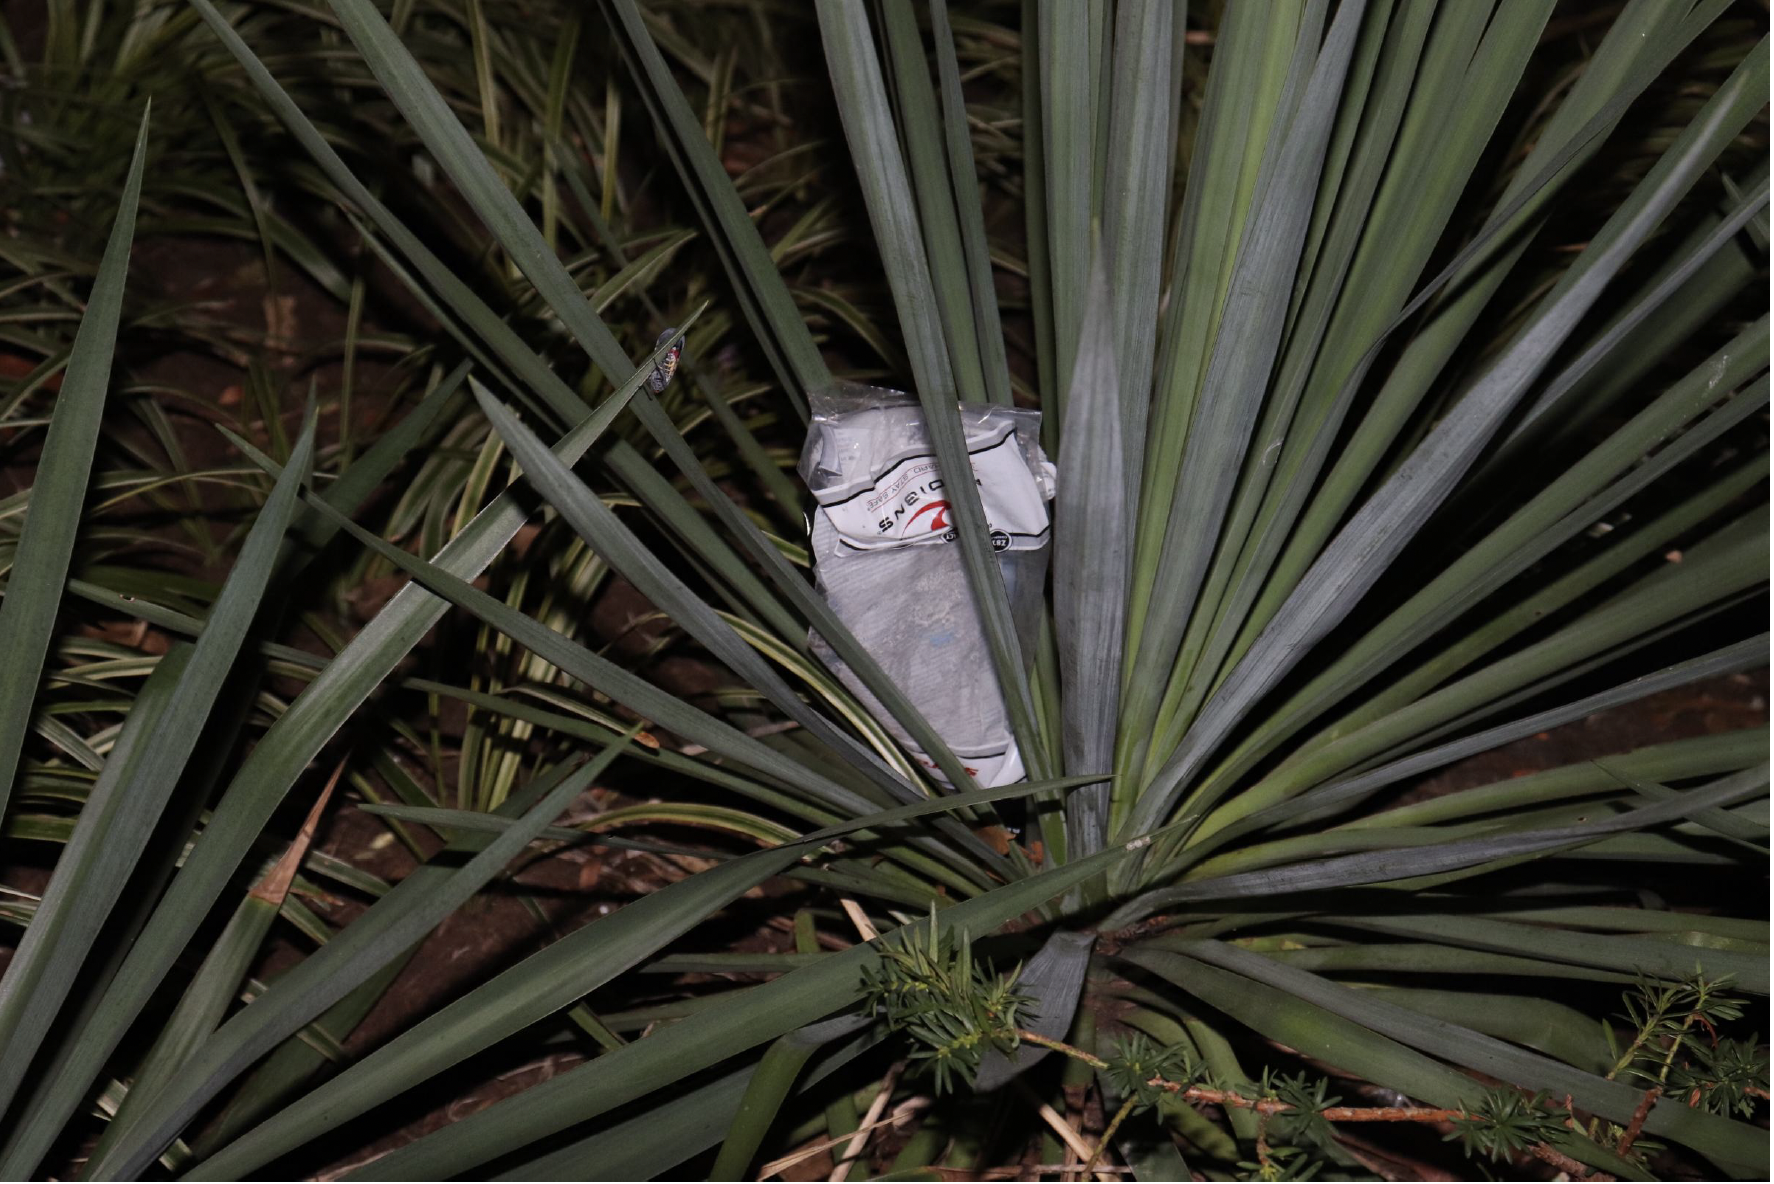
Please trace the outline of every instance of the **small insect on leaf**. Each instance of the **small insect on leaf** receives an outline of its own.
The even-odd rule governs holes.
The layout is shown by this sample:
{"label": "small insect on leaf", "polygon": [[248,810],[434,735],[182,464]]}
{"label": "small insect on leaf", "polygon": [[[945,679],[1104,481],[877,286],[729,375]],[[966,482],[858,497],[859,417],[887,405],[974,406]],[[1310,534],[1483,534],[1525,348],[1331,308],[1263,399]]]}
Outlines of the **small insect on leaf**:
{"label": "small insect on leaf", "polygon": [[[647,380],[648,386],[652,393],[657,395],[663,392],[670,382],[676,371],[682,350],[681,342],[673,346],[669,353],[657,362]],[[655,349],[657,349],[678,333],[677,327],[667,327],[656,340]]]}

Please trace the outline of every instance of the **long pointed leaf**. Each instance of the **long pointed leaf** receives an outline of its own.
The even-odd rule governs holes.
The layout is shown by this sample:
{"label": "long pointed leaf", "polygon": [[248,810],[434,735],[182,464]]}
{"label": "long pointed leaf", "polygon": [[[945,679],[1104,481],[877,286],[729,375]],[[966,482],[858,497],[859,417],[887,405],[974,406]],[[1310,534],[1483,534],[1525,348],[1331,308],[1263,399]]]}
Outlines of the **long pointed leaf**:
{"label": "long pointed leaf", "polygon": [[[34,1107],[32,1141],[40,1156],[66,1112],[76,1104],[150,997],[296,779],[325,744],[445,613],[448,604],[416,585],[403,588],[306,689],[248,754],[211,815],[210,821],[68,1055],[54,1084],[61,1105]],[[527,516],[516,497],[507,492],[491,502],[437,557],[441,565],[470,577],[478,575],[521,528]],[[651,372],[652,360],[557,446],[562,455],[575,460],[591,447]],[[316,499],[326,512],[338,518],[338,511]],[[22,1147],[26,1131],[14,1133]]]}
{"label": "long pointed leaf", "polygon": [[[144,110],[117,214],[73,346],[43,449],[0,609],[0,634],[8,648],[7,662],[0,664],[0,814],[4,813],[17,771],[78,530],[107,392],[145,163],[149,112]],[[8,1026],[0,1020],[0,1050],[5,1048]],[[0,1088],[0,1110],[11,1090]]]}
{"label": "long pointed leaf", "polygon": [[[940,470],[950,475],[971,470],[951,377],[947,369],[912,199],[886,106],[879,67],[860,0],[819,0],[821,30],[857,168],[861,175],[910,352],[917,389]],[[1006,593],[990,541],[977,483],[953,478],[947,482],[967,574],[1017,741],[1031,776],[1049,776],[1050,764],[1034,717],[1033,700]]]}
{"label": "long pointed leaf", "polygon": [[[1084,324],[1068,395],[1060,459],[1065,477],[1057,490],[1055,512],[1054,614],[1063,692],[1063,736],[1065,768],[1075,774],[1112,772],[1116,723],[1119,717],[1121,649],[1125,619],[1131,519],[1123,442],[1115,327],[1103,261],[1100,254],[1093,268]],[[1109,788],[1106,784],[1074,794],[1067,805],[1068,856],[1086,855],[1100,849],[1107,836]]]}
{"label": "long pointed leaf", "polygon": [[[1527,1089],[1545,1089],[1622,1124],[1631,1120],[1641,1101],[1641,1092],[1623,1083],[1610,1082],[1465,1028],[1395,1006],[1376,993],[1356,991],[1222,943],[1212,942],[1190,947],[1190,955],[1250,977],[1269,982],[1404,1043],[1446,1057]],[[1654,1107],[1645,1122],[1645,1130],[1681,1141],[1735,1171],[1753,1170],[1767,1162],[1766,1140],[1749,1124],[1733,1123],[1682,1105]]]}
{"label": "long pointed leaf", "polygon": [[[874,943],[867,943],[795,971],[618,1050],[409,1145],[353,1173],[352,1179],[407,1179],[447,1172],[457,1173],[680,1080],[701,1069],[852,1005],[862,992],[862,972],[879,961]],[[940,932],[977,938],[1113,865],[1149,840],[1142,838],[939,911],[936,923]]]}
{"label": "long pointed leaf", "polygon": [[1758,107],[1766,90],[1767,60],[1759,52],[1752,55],[1704,107],[1635,194],[1588,247],[1589,265],[1566,272],[1542,317],[1519,336],[1377,494],[1348,523],[1207,707],[1176,753],[1168,761],[1133,815],[1135,830],[1164,815],[1214,745],[1373,586],[1402,547],[1473,461],[1496,427],[1639,244]]}
{"label": "long pointed leaf", "polygon": [[182,1088],[153,1098],[111,1152],[95,1161],[90,1174],[93,1179],[136,1179],[199,1110],[241,1071],[400,954],[483,887],[612,764],[640,728],[638,723],[623,737],[549,791],[518,823],[488,844],[443,883],[398,885],[320,950],[280,977],[269,990],[223,1025],[181,1069]]}
{"label": "long pointed leaf", "polygon": [[1298,98],[1298,112],[1265,154],[1258,196],[1232,273],[1223,316],[1190,429],[1150,596],[1125,692],[1124,731],[1134,752],[1145,752],[1145,737],[1196,602],[1275,363],[1340,94],[1357,42],[1365,3],[1341,4]]}
{"label": "long pointed leaf", "polygon": [[285,472],[244,544],[235,567],[180,677],[174,701],[158,719],[159,738],[152,750],[96,785],[32,922],[0,986],[0,1108],[9,1103],[137,862],[195,747],[265,593],[312,456],[314,423],[311,418]]}
{"label": "long pointed leaf", "polygon": [[361,1112],[560,1008],[662,948],[749,889],[841,835],[882,828],[920,816],[1026,795],[1043,787],[1018,784],[902,807],[821,830],[793,843],[743,856],[644,896],[612,914],[578,930],[426,1019],[312,1094],[285,1109],[198,1167],[190,1179],[237,1179],[335,1124],[337,1114]]}
{"label": "long pointed leaf", "polygon": [[766,344],[779,375],[803,418],[808,414],[808,394],[831,385],[831,376],[737,193],[649,35],[634,0],[605,0],[612,26],[683,179],[701,213],[708,235],[717,245],[756,336]]}

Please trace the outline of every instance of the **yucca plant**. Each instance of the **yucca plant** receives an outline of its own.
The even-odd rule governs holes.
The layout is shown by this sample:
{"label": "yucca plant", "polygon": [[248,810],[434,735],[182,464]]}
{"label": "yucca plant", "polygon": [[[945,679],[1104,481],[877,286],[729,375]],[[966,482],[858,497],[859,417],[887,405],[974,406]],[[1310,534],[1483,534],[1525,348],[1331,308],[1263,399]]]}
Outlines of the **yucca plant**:
{"label": "yucca plant", "polygon": [[[895,1170],[968,1174],[1048,1131],[1067,1170],[1166,1179],[1375,1170],[1348,1123],[1435,1122],[1475,1152],[1644,1179],[1648,1147],[1679,1146],[1733,1177],[1766,1173],[1765,1058],[1720,1029],[1767,989],[1765,917],[1720,903],[1760,885],[1767,840],[1765,730],[1649,744],[1568,767],[1405,804],[1390,792],[1419,774],[1602,710],[1766,661],[1750,618],[1765,589],[1767,324],[1751,285],[1765,274],[1767,50],[1756,27],[1719,0],[1629,0],[1574,61],[1547,60],[1549,3],[1285,0],[1193,15],[1164,0],[1025,4],[1013,29],[904,1],[819,0],[830,85],[899,327],[883,350],[921,404],[944,472],[968,466],[956,402],[1037,404],[1058,473],[1052,582],[1037,646],[1019,642],[973,483],[951,480],[958,546],[1030,780],[982,790],[811,587],[784,462],[722,398],[703,398],[741,462],[717,470],[689,440],[686,385],[650,390],[656,364],[699,324],[686,306],[623,348],[524,201],[485,120],[473,136],[398,35],[412,7],[329,0],[334,19],[525,292],[526,318],[493,306],[369,188],[210,0],[191,4],[463,361],[375,446],[317,470],[314,416],[281,456],[235,441],[271,484],[225,584],[203,611],[83,581],[78,593],[192,640],[120,676],[52,653],[102,410],[146,154],[143,134],[58,396],[0,605],[0,785],[78,805],[48,888],[11,906],[25,933],[0,985],[0,1174],[22,1178],[73,1152],[90,1178],[241,1179],[495,1046],[573,1040],[585,1063],[352,1170],[350,1179],[751,1177],[811,1139],[851,1174],[906,1100],[941,1093]],[[689,849],[714,864],[571,932],[327,1077],[320,1071],[420,939],[533,845],[587,841],[557,817],[617,760],[657,766],[686,817],[762,847]],[[270,983],[242,983],[309,852],[273,821],[312,763],[380,691],[409,684],[513,723],[498,791],[447,798],[406,778],[382,816],[439,833],[447,850],[395,886],[330,867],[374,904]],[[773,410],[788,424],[835,381],[811,328],[841,305],[792,291],[659,50],[671,24],[605,0],[605,26],[726,275],[704,289],[770,369]],[[746,689],[691,703],[476,582],[537,516],[555,544],[622,576]],[[422,556],[353,522],[356,507],[460,408],[486,435],[454,537]],[[362,547],[411,581],[329,660],[274,644],[294,575],[335,547]],[[410,679],[400,664],[452,608],[529,652],[515,690]],[[790,954],[673,950],[775,876],[813,887]],[[115,677],[145,678],[104,746],[38,714],[48,685],[102,688]],[[769,981],[612,1014],[633,970],[763,973]],[[810,655],[811,628],[948,776],[937,785]],[[241,696],[266,669],[302,669],[305,685],[240,756]],[[23,758],[32,726],[92,774]],[[1325,1071],[1385,1093],[1382,1106],[1341,1106]],[[969,90],[1003,77],[1020,88],[970,107]],[[1006,207],[1026,225],[1022,252],[1001,242]],[[589,840],[684,854],[685,847],[603,834]],[[766,509],[734,495],[741,464]],[[571,581],[566,561],[521,578]]]}

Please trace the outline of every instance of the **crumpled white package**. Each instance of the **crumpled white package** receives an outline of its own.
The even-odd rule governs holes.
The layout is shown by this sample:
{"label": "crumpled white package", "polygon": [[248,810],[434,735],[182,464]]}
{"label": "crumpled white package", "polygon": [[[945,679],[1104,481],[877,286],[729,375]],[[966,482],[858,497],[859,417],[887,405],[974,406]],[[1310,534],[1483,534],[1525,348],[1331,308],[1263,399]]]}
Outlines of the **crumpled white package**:
{"label": "crumpled white package", "polygon": [[[813,399],[812,423],[798,469],[817,500],[809,527],[817,586],[840,619],[919,710],[982,787],[1013,783],[1026,775],[957,543],[943,481],[917,400],[899,392],[844,384]],[[1039,412],[968,403],[960,407],[972,468],[1025,654],[1034,646],[1051,539],[1048,503],[1054,495],[1055,471],[1038,446]],[[922,767],[947,784],[934,763],[816,633],[811,636],[812,649]]]}

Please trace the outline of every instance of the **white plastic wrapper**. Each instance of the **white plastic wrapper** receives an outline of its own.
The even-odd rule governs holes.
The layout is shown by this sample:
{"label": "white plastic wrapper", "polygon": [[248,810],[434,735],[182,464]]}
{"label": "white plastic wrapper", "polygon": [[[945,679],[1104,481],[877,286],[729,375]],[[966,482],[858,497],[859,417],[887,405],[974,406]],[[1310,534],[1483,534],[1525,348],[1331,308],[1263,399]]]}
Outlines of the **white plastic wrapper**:
{"label": "white plastic wrapper", "polygon": [[[809,527],[818,588],[841,620],[921,712],[982,787],[1010,784],[1025,775],[963,562],[944,486],[918,401],[902,393],[846,384],[812,401],[812,426],[798,469],[818,502]],[[1039,412],[970,403],[960,409],[974,473],[1024,651],[1034,646],[1051,539],[1048,505],[1054,494],[1054,469],[1038,446]],[[815,632],[810,640],[814,651],[920,764],[947,784],[933,762]]]}

